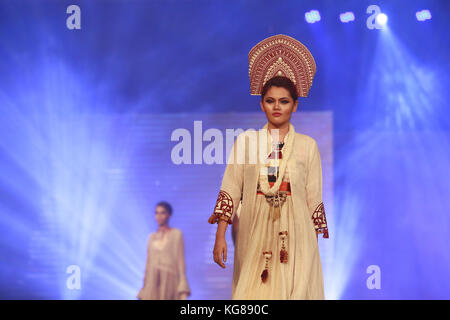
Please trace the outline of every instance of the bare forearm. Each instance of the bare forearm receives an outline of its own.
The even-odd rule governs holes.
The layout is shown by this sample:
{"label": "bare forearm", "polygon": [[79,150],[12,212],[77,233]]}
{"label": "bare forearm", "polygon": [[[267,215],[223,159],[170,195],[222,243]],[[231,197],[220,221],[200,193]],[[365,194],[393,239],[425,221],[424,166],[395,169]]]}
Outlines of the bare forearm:
{"label": "bare forearm", "polygon": [[226,231],[228,226],[228,222],[224,220],[219,220],[218,223],[218,225],[216,233],[216,238],[225,238]]}

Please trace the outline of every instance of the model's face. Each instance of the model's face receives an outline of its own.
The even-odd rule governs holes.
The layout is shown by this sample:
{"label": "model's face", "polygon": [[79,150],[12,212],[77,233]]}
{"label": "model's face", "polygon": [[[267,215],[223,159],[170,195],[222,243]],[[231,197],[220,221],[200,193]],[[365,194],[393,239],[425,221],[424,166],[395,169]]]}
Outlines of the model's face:
{"label": "model's face", "polygon": [[167,224],[168,221],[170,216],[169,214],[163,206],[157,206],[155,210],[155,218],[158,225],[163,225]]}
{"label": "model's face", "polygon": [[260,103],[262,109],[265,113],[269,123],[270,123],[275,127],[281,127],[290,122],[291,114],[297,110],[298,100],[294,102],[288,90],[283,87],[271,86],[267,92],[264,98]]}

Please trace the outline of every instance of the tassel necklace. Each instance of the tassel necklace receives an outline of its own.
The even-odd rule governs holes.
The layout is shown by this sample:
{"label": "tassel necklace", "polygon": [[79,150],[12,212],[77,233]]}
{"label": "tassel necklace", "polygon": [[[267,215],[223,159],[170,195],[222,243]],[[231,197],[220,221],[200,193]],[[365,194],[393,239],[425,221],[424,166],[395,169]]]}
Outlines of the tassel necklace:
{"label": "tassel necklace", "polygon": [[[261,279],[263,283],[266,283],[268,279],[269,273],[269,260],[271,259],[272,255],[272,251],[270,250],[265,250],[267,251],[263,251],[264,263],[264,268],[261,274]],[[270,215],[268,221],[267,219],[268,226],[268,230],[269,236],[265,237],[265,246],[267,249],[267,242],[272,244],[272,239],[273,231],[272,229],[273,225],[270,221]]]}
{"label": "tassel necklace", "polygon": [[279,232],[279,235],[282,242],[282,246],[280,252],[280,262],[283,263],[287,263],[288,259],[288,253],[286,249],[286,245],[285,243],[288,233],[287,231],[288,230]]}
{"label": "tassel necklace", "polygon": [[272,252],[270,251],[265,251],[264,250],[263,255],[265,259],[265,267],[261,275],[262,282],[265,283],[267,282],[268,276],[268,263],[272,255]]}
{"label": "tassel necklace", "polygon": [[[261,191],[267,196],[275,196],[278,192],[283,178],[277,180],[271,188],[267,179],[268,173],[268,168],[270,165],[270,161],[266,161],[266,164],[260,164],[260,173],[259,180]],[[279,176],[283,177],[286,170],[287,165],[287,161],[289,158],[291,153],[295,134],[295,130],[292,124],[290,122],[289,126],[289,130],[285,140],[286,141],[283,147],[284,150],[282,159],[286,161],[281,161],[281,165],[279,167]],[[268,138],[266,142],[272,144],[271,154],[274,150],[271,140],[272,141],[271,135],[269,140]],[[267,129],[268,124],[266,124],[263,129]],[[276,152],[277,159],[278,161],[278,155]]]}
{"label": "tassel necklace", "polygon": [[[268,179],[268,169],[270,165],[270,161],[268,161],[264,164],[260,164],[259,175],[259,181],[260,189],[265,195],[270,206],[269,211],[269,215],[273,221],[277,220],[280,216],[281,206],[286,200],[286,194],[279,191],[287,167],[287,163],[291,153],[295,134],[295,130],[291,122],[289,125],[289,130],[285,138],[285,142],[283,146],[283,156],[279,160],[279,150],[273,146],[278,146],[278,141],[272,142],[271,136],[267,141],[272,146],[269,155],[274,154],[277,163],[276,167],[280,169],[275,171],[276,180],[272,187],[270,187]],[[267,129],[268,124],[266,124],[263,129]]]}
{"label": "tassel necklace", "polygon": [[[293,125],[290,124],[288,133],[285,138],[285,142],[283,146],[283,154],[280,162],[279,155],[279,149],[274,147],[273,143],[271,143],[272,147],[269,155],[274,154],[275,156],[277,170],[275,171],[276,180],[272,187],[270,187],[268,177],[268,169],[270,165],[270,160],[265,165],[260,167],[259,182],[260,189],[264,194],[269,204],[269,209],[268,222],[272,228],[273,224],[271,222],[280,218],[282,205],[286,199],[286,193],[281,193],[279,191],[287,166],[287,161],[291,153],[295,133]],[[280,263],[288,263],[288,253],[286,245],[288,231],[285,230],[278,233],[281,242],[280,257]],[[264,269],[261,274],[261,279],[263,283],[267,282],[269,275],[269,262],[272,256],[272,251],[270,250],[263,251],[264,263]],[[271,238],[272,238],[273,230],[269,230],[270,236],[265,238],[266,245],[263,247],[268,248],[267,242],[272,243]],[[263,128],[267,129],[267,123]],[[274,145],[278,146],[278,140]]]}

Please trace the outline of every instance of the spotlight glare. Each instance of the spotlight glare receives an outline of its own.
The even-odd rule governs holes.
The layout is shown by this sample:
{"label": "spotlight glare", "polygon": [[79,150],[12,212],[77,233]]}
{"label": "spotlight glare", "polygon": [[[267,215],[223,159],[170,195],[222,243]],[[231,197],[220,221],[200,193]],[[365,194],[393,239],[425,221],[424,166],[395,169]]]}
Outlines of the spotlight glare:
{"label": "spotlight glare", "polygon": [[423,10],[416,12],[416,17],[418,21],[422,22],[428,20],[430,20],[432,16],[431,17],[431,12],[429,10],[425,9],[426,10]]}
{"label": "spotlight glare", "polygon": [[305,13],[305,20],[309,23],[313,23],[317,22],[321,20],[321,17],[319,11],[315,10],[310,10],[310,11]]}
{"label": "spotlight glare", "polygon": [[350,11],[349,12],[345,12],[340,14],[340,21],[343,23],[347,23],[355,20],[354,13]]}
{"label": "spotlight glare", "polygon": [[382,25],[386,25],[388,18],[386,14],[382,13],[381,13],[377,15],[376,20],[378,24]]}

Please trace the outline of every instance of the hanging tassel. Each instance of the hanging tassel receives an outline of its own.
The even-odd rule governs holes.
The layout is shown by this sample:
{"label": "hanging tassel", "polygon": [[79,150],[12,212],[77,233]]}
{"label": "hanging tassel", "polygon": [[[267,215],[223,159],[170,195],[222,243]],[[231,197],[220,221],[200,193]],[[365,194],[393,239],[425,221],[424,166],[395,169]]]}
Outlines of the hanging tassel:
{"label": "hanging tassel", "polygon": [[265,283],[267,281],[268,275],[268,270],[266,269],[264,269],[261,275],[262,282]]}
{"label": "hanging tassel", "polygon": [[280,216],[281,204],[279,191],[278,193],[277,191],[276,195],[274,195],[273,203],[274,209],[273,221],[277,220]]}
{"label": "hanging tassel", "polygon": [[280,205],[278,202],[278,205],[274,207],[274,210],[273,221],[277,220],[280,216]]}
{"label": "hanging tassel", "polygon": [[263,283],[266,283],[267,280],[269,275],[268,270],[268,262],[272,255],[272,252],[270,251],[264,251],[263,254],[265,258],[265,269],[263,271],[261,275],[261,279]]}
{"label": "hanging tassel", "polygon": [[287,263],[288,259],[288,253],[286,249],[285,240],[287,236],[287,231],[281,231],[283,232],[279,232],[280,237],[282,242],[282,246],[280,252],[280,262],[283,263]]}
{"label": "hanging tassel", "polygon": [[283,263],[287,263],[288,259],[288,254],[286,250],[285,249],[281,249],[280,254],[280,262]]}
{"label": "hanging tassel", "polygon": [[273,220],[274,218],[274,210],[273,203],[269,205],[269,222],[271,218]]}

